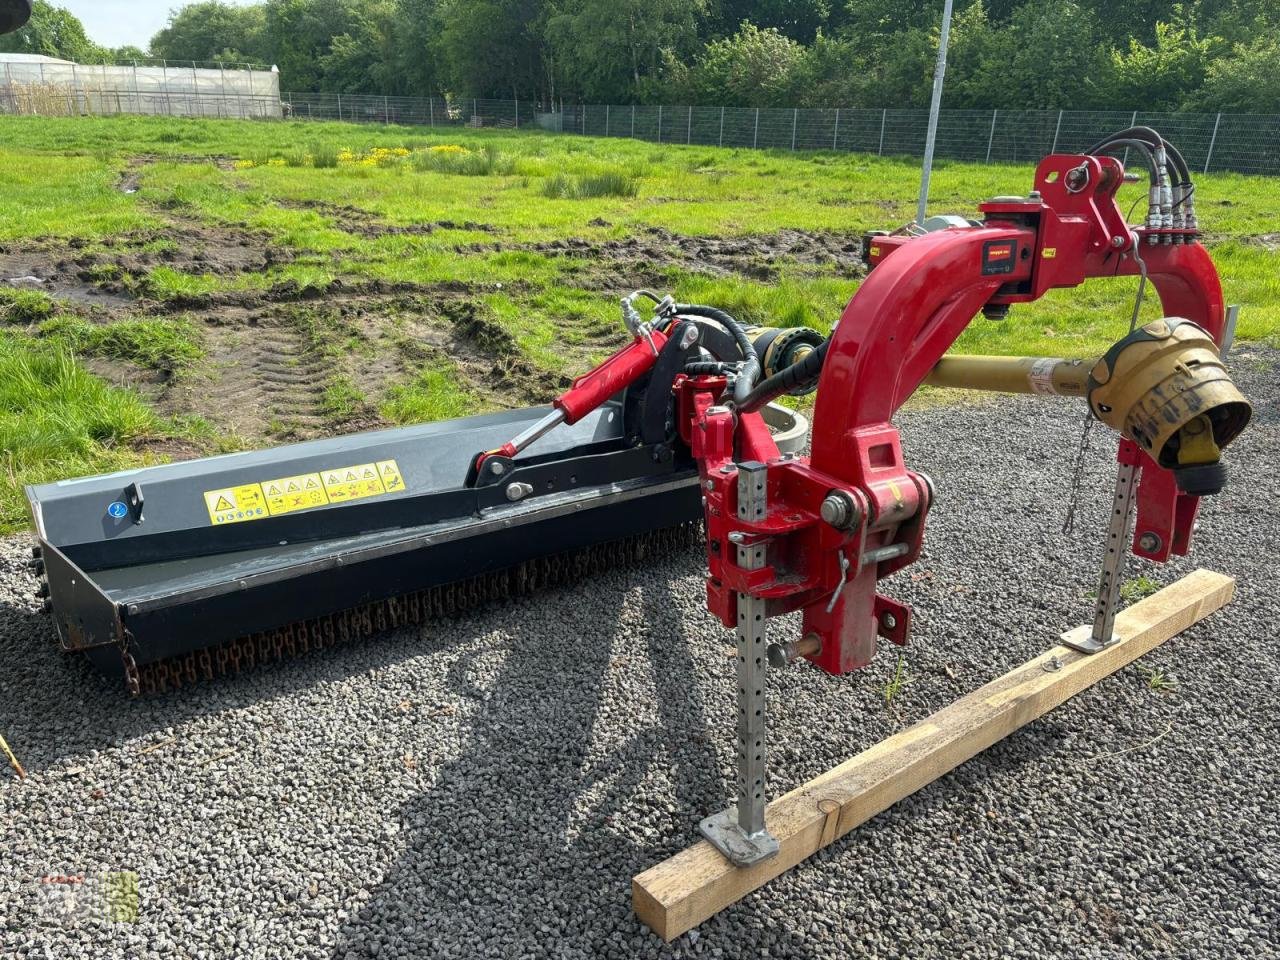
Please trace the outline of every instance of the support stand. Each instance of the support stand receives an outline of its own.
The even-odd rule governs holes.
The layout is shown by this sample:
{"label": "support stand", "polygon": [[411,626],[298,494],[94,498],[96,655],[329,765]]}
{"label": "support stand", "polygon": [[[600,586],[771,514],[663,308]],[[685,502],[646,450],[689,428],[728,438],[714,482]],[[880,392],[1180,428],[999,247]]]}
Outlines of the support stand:
{"label": "support stand", "polygon": [[1109,522],[1103,563],[1092,626],[1081,626],[1062,634],[1061,639],[1065,646],[1084,653],[1096,653],[1117,642],[1119,638],[1115,633],[1114,624],[1120,597],[1120,589],[1132,526],[1134,497],[1138,478],[1138,467],[1123,462],[1118,468],[1112,514]]}
{"label": "support stand", "polygon": [[[766,706],[766,600],[741,593],[737,595],[738,776],[737,805],[702,820],[699,829],[708,841],[735,865],[746,866],[776,855],[779,841],[767,830],[765,823],[766,741],[767,729]],[[766,464],[746,461],[738,466],[738,515],[740,519],[756,521],[765,519],[768,504]],[[737,544],[739,567],[758,570],[766,564],[766,546],[760,539]]]}

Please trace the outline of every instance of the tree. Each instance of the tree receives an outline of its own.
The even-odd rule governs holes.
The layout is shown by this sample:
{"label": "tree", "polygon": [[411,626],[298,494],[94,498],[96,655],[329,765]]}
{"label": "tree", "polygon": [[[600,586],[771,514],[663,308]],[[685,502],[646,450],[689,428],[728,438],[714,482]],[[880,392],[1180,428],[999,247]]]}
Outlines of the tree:
{"label": "tree", "polygon": [[1189,97],[1189,107],[1202,110],[1248,113],[1280,113],[1280,42],[1273,36],[1261,36],[1246,44],[1236,44],[1228,56],[1217,58],[1208,64],[1204,86]]}
{"label": "tree", "polygon": [[355,0],[267,0],[265,7],[265,31],[267,59],[279,68],[282,84],[290,90],[309,91],[321,90],[324,75],[323,59],[331,52],[333,39],[346,33],[351,26],[359,21],[362,4]]}
{"label": "tree", "polygon": [[547,19],[547,28],[561,83],[567,95],[595,101],[627,102],[646,91],[660,90],[666,68],[696,53],[699,23],[706,12],[706,0],[565,0],[564,5]]}
{"label": "tree", "polygon": [[1203,84],[1211,43],[1207,40],[1200,40],[1189,22],[1179,25],[1161,23],[1156,25],[1156,41],[1152,47],[1131,38],[1127,51],[1112,50],[1107,92],[1115,102],[1142,104],[1148,109],[1175,109]]}
{"label": "tree", "polygon": [[406,80],[396,69],[396,46],[394,38],[398,10],[392,0],[374,0],[362,7],[346,32],[331,38],[329,52],[319,58],[322,75],[321,85],[324,90],[336,92],[362,92],[400,95],[407,92]]}
{"label": "tree", "polygon": [[100,62],[107,58],[107,52],[89,39],[80,20],[63,8],[54,6],[44,0],[37,0],[33,5],[31,18],[25,26],[16,32],[0,37],[0,51],[34,54],[80,62]]}
{"label": "tree", "polygon": [[[171,60],[208,61],[227,59],[265,61],[269,58],[263,6],[237,6],[217,0],[207,0],[183,7],[172,14],[168,24],[151,39],[151,49],[154,57]],[[223,53],[235,53],[235,57],[224,57]]]}
{"label": "tree", "polygon": [[140,61],[150,59],[150,54],[135,45],[124,45],[124,46],[113,48],[109,51],[111,59],[117,63],[127,63],[131,61]]}
{"label": "tree", "polygon": [[435,42],[440,26],[440,0],[400,0],[392,37],[394,68],[406,92],[415,96],[438,96],[442,93],[441,79]]}
{"label": "tree", "polygon": [[843,18],[843,4],[838,0],[722,0],[710,11],[709,22],[712,34],[723,37],[735,34],[744,23],[749,22],[763,29],[773,28],[789,38],[804,43],[811,42],[823,28],[835,27]]}
{"label": "tree", "polygon": [[543,87],[545,76],[543,68],[543,4],[537,0],[442,0],[438,13],[439,32],[433,44],[449,86],[454,92],[470,97],[536,97]]}
{"label": "tree", "polygon": [[698,58],[688,77],[686,95],[691,102],[702,104],[721,104],[731,106],[782,106],[794,103],[793,84],[796,70],[804,56],[804,47],[774,28],[760,29],[746,21],[732,38],[711,42]]}

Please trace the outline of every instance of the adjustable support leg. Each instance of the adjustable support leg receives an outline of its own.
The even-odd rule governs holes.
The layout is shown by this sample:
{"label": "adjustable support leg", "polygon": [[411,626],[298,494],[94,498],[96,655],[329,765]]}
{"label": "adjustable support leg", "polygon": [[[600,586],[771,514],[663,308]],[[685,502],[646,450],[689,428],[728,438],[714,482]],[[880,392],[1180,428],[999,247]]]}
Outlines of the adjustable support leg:
{"label": "adjustable support leg", "polygon": [[[766,743],[767,728],[766,709],[766,601],[746,594],[737,594],[737,652],[738,766],[736,806],[704,819],[700,824],[701,833],[734,864],[745,867],[778,853],[778,842],[765,827]],[[738,465],[738,514],[741,519],[763,519],[767,511],[767,465],[751,462]],[[747,569],[758,569],[766,564],[766,548],[763,542],[744,542],[738,545],[738,564]]]}
{"label": "adjustable support leg", "polygon": [[1120,590],[1132,527],[1134,497],[1137,484],[1138,467],[1123,462],[1118,469],[1111,517],[1109,522],[1102,570],[1092,626],[1079,627],[1062,635],[1063,645],[1085,653],[1099,652],[1121,639],[1114,633],[1114,622],[1120,597]]}

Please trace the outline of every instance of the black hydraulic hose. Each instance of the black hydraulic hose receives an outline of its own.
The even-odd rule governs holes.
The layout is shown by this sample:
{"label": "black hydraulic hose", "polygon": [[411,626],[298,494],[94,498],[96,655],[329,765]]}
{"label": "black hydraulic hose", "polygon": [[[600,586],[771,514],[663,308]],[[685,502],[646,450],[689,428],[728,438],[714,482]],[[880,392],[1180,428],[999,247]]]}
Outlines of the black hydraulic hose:
{"label": "black hydraulic hose", "polygon": [[800,361],[782,370],[756,385],[747,396],[740,400],[735,399],[735,405],[740,413],[750,413],[755,412],[777,397],[789,392],[797,387],[810,384],[819,377],[832,337],[828,336],[822,343]]}
{"label": "black hydraulic hose", "polygon": [[734,384],[734,402],[737,406],[748,396],[761,373],[761,367],[752,343],[742,325],[728,313],[717,308],[693,304],[676,304],[673,309],[675,315],[697,316],[712,320],[723,326],[733,337],[743,357],[743,362]]}
{"label": "black hydraulic hose", "polygon": [[1092,155],[1119,147],[1129,147],[1137,150],[1143,157],[1150,173],[1152,183],[1159,185],[1161,181],[1153,145],[1144,140],[1133,138],[1109,137],[1108,139],[1088,149],[1086,153]]}
{"label": "black hydraulic hose", "polygon": [[715,361],[694,361],[686,364],[684,368],[684,372],[693,376],[704,375],[718,376],[732,373],[736,374],[740,364]]}
{"label": "black hydraulic hose", "polygon": [[1158,143],[1164,147],[1174,167],[1182,179],[1183,184],[1190,183],[1191,173],[1182,154],[1174,144],[1166,140],[1159,132],[1148,126],[1135,126],[1111,135],[1115,137],[1126,137],[1133,136],[1148,139],[1154,144]]}
{"label": "black hydraulic hose", "polygon": [[1088,149],[1085,153],[1094,154],[1121,140],[1141,139],[1153,149],[1157,146],[1163,146],[1180,180],[1180,185],[1185,185],[1191,182],[1190,170],[1183,156],[1176,146],[1166,140],[1155,129],[1145,126],[1135,126],[1111,134]]}

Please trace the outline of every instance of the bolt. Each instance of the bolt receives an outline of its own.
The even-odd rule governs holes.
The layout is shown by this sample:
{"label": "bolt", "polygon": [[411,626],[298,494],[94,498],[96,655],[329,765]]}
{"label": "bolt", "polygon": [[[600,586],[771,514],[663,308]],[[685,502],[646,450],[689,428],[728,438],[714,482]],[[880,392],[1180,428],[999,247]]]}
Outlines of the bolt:
{"label": "bolt", "polygon": [[496,476],[501,476],[505,471],[505,466],[501,461],[495,460],[491,460],[489,466],[490,472]]}
{"label": "bolt", "polygon": [[506,489],[506,496],[509,501],[514,502],[522,499],[531,493],[533,489],[532,485],[524,482],[516,482],[508,485]]}
{"label": "bolt", "polygon": [[1123,247],[1125,243],[1125,238],[1121,236],[1117,235],[1112,237],[1111,242],[1112,246],[1118,248]]}
{"label": "bolt", "polygon": [[685,350],[692,346],[697,340],[700,333],[696,327],[691,325],[686,331],[679,344],[681,350]]}
{"label": "bolt", "polygon": [[736,544],[741,544],[745,542],[745,535],[741,532],[731,532],[728,536],[729,541]]}
{"label": "bolt", "polygon": [[898,622],[896,617],[891,612],[886,612],[881,615],[881,623],[885,629],[891,631],[897,628]]}
{"label": "bolt", "polygon": [[836,529],[847,529],[855,524],[857,518],[857,508],[851,496],[846,492],[837,490],[829,493],[823,501],[820,508],[820,515],[825,522]]}
{"label": "bolt", "polygon": [[1063,665],[1062,661],[1058,656],[1054,655],[1050,660],[1045,663],[1043,668],[1045,672],[1056,672],[1060,671]]}
{"label": "bolt", "polygon": [[1139,546],[1142,551],[1149,553],[1153,553],[1159,551],[1162,546],[1162,541],[1160,537],[1153,532],[1148,531],[1142,534],[1139,540]]}
{"label": "bolt", "polygon": [[727,475],[733,473],[733,467],[727,464],[722,466],[719,470],[720,474]]}
{"label": "bolt", "polygon": [[713,479],[707,479],[705,483],[705,488],[709,491],[713,491],[715,488],[715,483]]}

